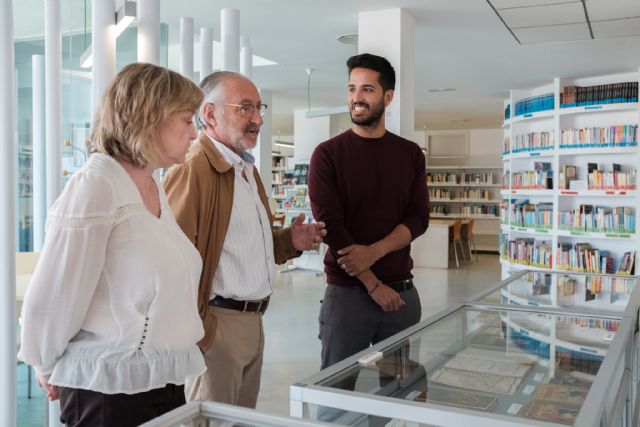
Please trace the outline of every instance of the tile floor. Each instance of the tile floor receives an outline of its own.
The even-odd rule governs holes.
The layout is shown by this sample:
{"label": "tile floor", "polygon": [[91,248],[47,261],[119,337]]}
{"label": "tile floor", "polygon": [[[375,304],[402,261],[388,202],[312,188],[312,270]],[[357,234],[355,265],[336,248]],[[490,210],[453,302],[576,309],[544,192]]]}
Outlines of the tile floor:
{"label": "tile floor", "polygon": [[[310,271],[298,270],[278,274],[270,307],[264,318],[266,341],[261,391],[258,403],[258,410],[283,415],[289,415],[289,384],[318,372],[320,364],[320,343],[317,338],[318,328],[317,318],[325,284],[324,276]],[[441,270],[433,269],[414,269],[415,282],[421,298],[423,320],[449,304],[461,302],[500,279],[500,266],[497,255],[480,255],[479,262],[465,265],[458,269]],[[18,376],[18,427],[42,427],[44,419],[44,399],[41,391],[34,385],[32,399],[26,399],[26,367],[20,364],[17,368]]]}

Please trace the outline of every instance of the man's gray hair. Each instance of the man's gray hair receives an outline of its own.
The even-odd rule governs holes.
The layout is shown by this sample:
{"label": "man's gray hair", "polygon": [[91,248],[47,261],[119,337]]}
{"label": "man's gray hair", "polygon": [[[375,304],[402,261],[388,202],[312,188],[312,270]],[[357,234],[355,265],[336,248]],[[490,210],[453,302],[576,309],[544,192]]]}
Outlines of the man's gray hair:
{"label": "man's gray hair", "polygon": [[219,71],[211,74],[204,78],[199,85],[204,95],[204,99],[202,104],[196,114],[196,123],[199,130],[207,129],[208,125],[204,115],[204,106],[208,103],[218,103],[223,101],[224,94],[224,87],[223,83],[228,79],[235,78],[247,79],[241,74],[229,71]]}

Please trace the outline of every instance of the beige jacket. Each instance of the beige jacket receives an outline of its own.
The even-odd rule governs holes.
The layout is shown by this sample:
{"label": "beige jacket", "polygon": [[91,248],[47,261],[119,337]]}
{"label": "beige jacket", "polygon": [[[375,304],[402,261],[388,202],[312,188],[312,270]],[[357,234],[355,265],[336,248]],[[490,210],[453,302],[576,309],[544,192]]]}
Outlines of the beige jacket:
{"label": "beige jacket", "polygon": [[[217,267],[230,220],[234,190],[235,174],[232,166],[221,155],[207,135],[201,134],[197,143],[192,146],[184,163],[170,168],[164,179],[164,185],[169,202],[178,223],[187,237],[191,240],[202,257],[203,267],[198,293],[198,310],[204,326],[205,335],[198,345],[204,350],[208,349],[213,343],[215,336],[216,318],[209,313],[208,306],[212,283]],[[292,246],[290,228],[277,230],[272,229],[274,244],[274,256],[276,263],[280,264],[301,254]],[[262,182],[255,167],[254,176],[257,183],[260,198],[272,223],[272,216]]]}

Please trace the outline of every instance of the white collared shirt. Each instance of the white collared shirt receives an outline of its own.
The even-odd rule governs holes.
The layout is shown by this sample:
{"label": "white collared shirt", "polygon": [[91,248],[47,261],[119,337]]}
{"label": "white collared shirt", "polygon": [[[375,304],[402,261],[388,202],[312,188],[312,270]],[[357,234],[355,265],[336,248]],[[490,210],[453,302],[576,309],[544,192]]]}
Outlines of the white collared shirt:
{"label": "white collared shirt", "polygon": [[234,167],[235,177],[232,211],[217,269],[213,280],[211,298],[217,295],[242,301],[263,299],[272,293],[272,285],[275,273],[273,238],[268,215],[258,193],[257,183],[253,174],[254,165],[239,156],[225,145],[208,136],[226,161]]}

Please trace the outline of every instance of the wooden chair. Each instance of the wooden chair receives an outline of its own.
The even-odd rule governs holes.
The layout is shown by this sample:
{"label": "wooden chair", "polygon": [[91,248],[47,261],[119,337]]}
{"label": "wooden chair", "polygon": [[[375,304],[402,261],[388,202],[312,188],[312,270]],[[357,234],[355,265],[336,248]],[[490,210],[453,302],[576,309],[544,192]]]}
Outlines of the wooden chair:
{"label": "wooden chair", "polygon": [[455,220],[453,227],[453,244],[454,252],[456,263],[456,267],[459,267],[459,260],[458,256],[457,245],[460,245],[461,255],[464,260],[464,248],[462,244],[462,220]]}
{"label": "wooden chair", "polygon": [[[472,259],[471,258],[472,253],[475,257],[475,261],[478,262],[478,258],[476,246],[475,241],[473,234],[474,219],[470,219],[466,228],[467,231],[466,236],[467,245],[469,252],[470,256],[470,260]],[[472,250],[472,244],[473,246],[473,253]]]}

